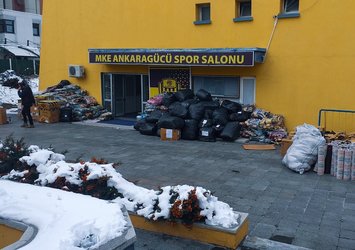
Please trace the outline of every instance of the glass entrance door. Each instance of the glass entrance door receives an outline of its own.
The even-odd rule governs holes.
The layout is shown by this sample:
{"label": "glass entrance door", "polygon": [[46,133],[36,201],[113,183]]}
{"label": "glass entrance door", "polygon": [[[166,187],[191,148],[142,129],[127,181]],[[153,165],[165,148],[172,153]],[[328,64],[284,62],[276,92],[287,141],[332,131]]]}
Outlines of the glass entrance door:
{"label": "glass entrance door", "polygon": [[114,110],[113,115],[116,116],[123,116],[125,113],[125,79],[123,75],[113,75],[113,79],[114,105]]}
{"label": "glass entrance door", "polygon": [[149,98],[149,90],[148,75],[132,75],[118,74],[104,73],[102,77],[102,86],[103,106],[109,111],[116,117],[129,116],[134,116],[144,111],[144,104]]}
{"label": "glass entrance door", "polygon": [[113,96],[112,87],[112,74],[103,74],[102,77],[102,94],[103,106],[107,111],[112,112],[113,108],[112,101],[112,94]]}

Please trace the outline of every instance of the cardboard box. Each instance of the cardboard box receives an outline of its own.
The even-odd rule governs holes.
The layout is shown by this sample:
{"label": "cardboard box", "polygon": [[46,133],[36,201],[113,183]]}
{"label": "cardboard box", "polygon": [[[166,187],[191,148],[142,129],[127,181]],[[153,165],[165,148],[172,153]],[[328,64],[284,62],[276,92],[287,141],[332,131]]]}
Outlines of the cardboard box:
{"label": "cardboard box", "polygon": [[30,113],[31,111],[31,115],[34,121],[38,121],[39,115],[39,110],[37,105],[33,105],[35,106],[31,106]]}
{"label": "cardboard box", "polygon": [[181,134],[180,130],[176,129],[169,129],[161,128],[160,132],[160,136],[161,140],[168,141],[175,141],[180,139]]}
{"label": "cardboard box", "polygon": [[293,143],[292,139],[282,139],[281,141],[281,145],[280,152],[281,156],[284,156],[286,154],[288,149],[292,144]]}
{"label": "cardboard box", "polygon": [[60,118],[60,103],[55,101],[45,100],[47,101],[42,101],[38,102],[38,109],[39,113],[38,120],[39,122],[48,123],[54,123],[59,122]]}
{"label": "cardboard box", "polygon": [[0,124],[7,124],[8,122],[6,113],[6,109],[2,107],[0,107]]}

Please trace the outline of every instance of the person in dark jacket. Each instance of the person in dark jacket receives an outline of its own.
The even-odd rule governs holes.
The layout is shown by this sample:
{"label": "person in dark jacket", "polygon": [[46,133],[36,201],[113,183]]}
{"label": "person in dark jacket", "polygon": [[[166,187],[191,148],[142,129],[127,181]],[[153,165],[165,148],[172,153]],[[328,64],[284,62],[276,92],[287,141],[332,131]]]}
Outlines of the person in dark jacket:
{"label": "person in dark jacket", "polygon": [[30,110],[31,106],[35,104],[35,99],[32,91],[30,87],[24,79],[23,81],[19,83],[18,94],[21,99],[22,107],[23,125],[21,125],[21,127],[30,128],[34,128],[34,125]]}

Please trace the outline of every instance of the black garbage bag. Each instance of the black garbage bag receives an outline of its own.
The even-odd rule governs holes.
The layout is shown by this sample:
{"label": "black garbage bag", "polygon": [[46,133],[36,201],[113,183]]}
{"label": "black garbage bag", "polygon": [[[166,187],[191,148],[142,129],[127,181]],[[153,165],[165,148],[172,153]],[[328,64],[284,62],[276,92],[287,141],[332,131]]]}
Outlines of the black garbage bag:
{"label": "black garbage bag", "polygon": [[223,107],[228,110],[229,113],[238,113],[236,112],[242,111],[242,105],[240,103],[231,101],[229,100],[224,100],[221,105]]}
{"label": "black garbage bag", "polygon": [[137,120],[134,124],[134,129],[138,131],[139,131],[141,126],[142,126],[146,123],[145,119],[139,119],[141,120]]}
{"label": "black garbage bag", "polygon": [[189,99],[187,100],[186,100],[182,102],[181,101],[181,105],[188,109],[191,104],[195,104],[199,102],[198,101],[197,99]]}
{"label": "black garbage bag", "polygon": [[160,134],[161,130],[162,129],[158,128],[157,129],[156,135],[159,137],[160,137]]}
{"label": "black garbage bag", "polygon": [[213,126],[213,122],[212,119],[203,119],[199,122],[198,126],[199,128],[206,127],[211,127]]}
{"label": "black garbage bag", "polygon": [[205,108],[205,110],[212,110],[212,111],[217,109],[221,107],[220,106],[219,100],[215,100],[213,101],[202,101],[200,102],[202,106],[203,105]]}
{"label": "black garbage bag", "polygon": [[186,90],[181,90],[176,92],[175,95],[178,101],[182,102],[189,99],[193,99],[194,98],[194,94],[192,90],[190,89],[184,89]]}
{"label": "black garbage bag", "polygon": [[184,126],[184,119],[183,119],[179,117],[171,116],[167,115],[163,115],[159,120],[157,124],[158,128],[175,129],[182,129]]}
{"label": "black garbage bag", "polygon": [[170,105],[176,101],[177,101],[176,97],[174,93],[164,93],[162,103],[165,107],[169,107]]}
{"label": "black garbage bag", "polygon": [[210,93],[207,91],[203,89],[201,89],[197,91],[196,94],[197,98],[202,101],[212,101],[212,97]]}
{"label": "black garbage bag", "polygon": [[215,130],[211,127],[202,127],[204,128],[200,128],[199,133],[199,140],[201,141],[210,142],[214,142],[216,141]]}
{"label": "black garbage bag", "polygon": [[73,120],[73,108],[69,106],[68,107],[64,107],[60,109],[60,121],[63,122],[72,122]]}
{"label": "black garbage bag", "polygon": [[148,135],[152,136],[156,135],[157,129],[157,128],[156,124],[152,123],[146,123],[142,124],[139,128],[139,132],[144,135]]}
{"label": "black garbage bag", "polygon": [[71,85],[70,81],[68,80],[62,80],[57,84],[57,88],[63,88],[64,86]]}
{"label": "black garbage bag", "polygon": [[235,141],[240,135],[240,126],[238,122],[228,122],[225,126],[225,127],[220,135],[221,138],[226,141]]}
{"label": "black garbage bag", "polygon": [[182,130],[181,138],[187,140],[195,140],[198,138],[198,134],[199,130],[198,123],[197,121],[192,119],[187,119],[189,120],[185,120],[185,124],[183,129]]}
{"label": "black garbage bag", "polygon": [[249,118],[250,119],[253,112],[254,111],[243,111],[243,112],[245,115],[248,121]]}
{"label": "black garbage bag", "polygon": [[162,114],[163,113],[159,110],[155,110],[151,112],[145,119],[147,123],[157,123],[160,118],[161,118]]}
{"label": "black garbage bag", "polygon": [[175,102],[169,106],[169,112],[171,116],[176,116],[184,119],[185,118],[188,116],[188,109],[181,104],[180,102]]}
{"label": "black garbage bag", "polygon": [[229,116],[229,120],[232,121],[244,122],[245,121],[249,119],[246,113],[242,111],[238,111],[240,112],[230,114]]}
{"label": "black garbage bag", "polygon": [[189,117],[195,120],[199,121],[203,118],[204,114],[204,110],[205,110],[204,106],[199,103],[195,103],[197,104],[191,104],[189,107]]}
{"label": "black garbage bag", "polygon": [[220,108],[215,110],[214,110],[212,115],[213,123],[213,124],[218,125],[224,125],[228,123],[228,119],[229,119],[228,115],[228,111],[224,108]]}
{"label": "black garbage bag", "polygon": [[225,126],[218,124],[219,125],[214,125],[212,126],[215,132],[215,135],[217,138],[220,137],[221,134],[225,127]]}
{"label": "black garbage bag", "polygon": [[206,111],[205,109],[204,117],[202,118],[207,119],[212,119],[213,114],[213,110],[207,109]]}

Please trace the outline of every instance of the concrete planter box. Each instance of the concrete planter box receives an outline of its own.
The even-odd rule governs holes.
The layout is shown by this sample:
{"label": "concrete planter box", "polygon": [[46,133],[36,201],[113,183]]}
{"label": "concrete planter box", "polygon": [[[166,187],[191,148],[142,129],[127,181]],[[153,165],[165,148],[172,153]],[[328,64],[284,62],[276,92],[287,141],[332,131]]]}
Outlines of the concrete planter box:
{"label": "concrete planter box", "polygon": [[[30,243],[35,237],[38,231],[36,227],[19,222],[5,219],[0,219],[0,249],[7,250],[12,250],[17,249],[26,245]],[[136,240],[136,235],[129,216],[126,209],[122,207],[122,211],[126,221],[127,221],[127,228],[120,237],[115,238],[100,246],[94,249],[97,250],[129,250],[134,249],[134,244]],[[7,240],[3,242],[2,239]]]}
{"label": "concrete planter box", "polygon": [[141,229],[154,232],[162,233],[173,236],[195,240],[206,243],[214,244],[217,245],[233,249],[236,249],[237,247],[246,236],[248,232],[248,213],[239,213],[241,217],[239,220],[239,226],[237,227],[228,229],[216,226],[210,226],[205,224],[199,223],[194,223],[191,229],[179,223],[172,223],[164,221],[156,221],[148,220],[141,216],[137,215],[133,213],[130,213],[131,220],[135,228]]}
{"label": "concrete planter box", "polygon": [[37,228],[31,225],[27,225],[21,222],[3,219],[0,218],[0,248],[4,250],[10,250],[17,249],[27,244],[36,236],[37,232]]}

